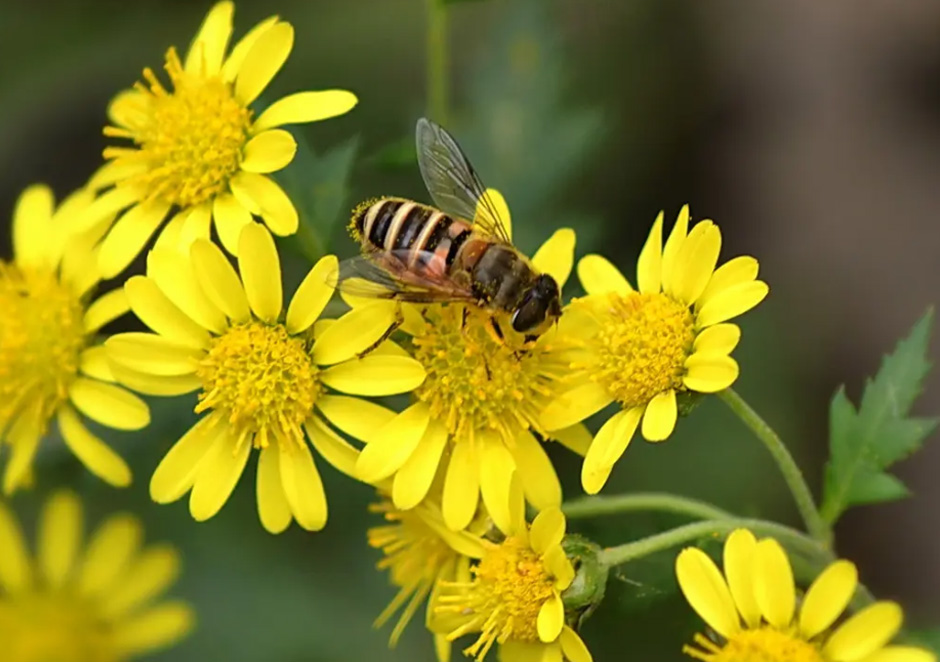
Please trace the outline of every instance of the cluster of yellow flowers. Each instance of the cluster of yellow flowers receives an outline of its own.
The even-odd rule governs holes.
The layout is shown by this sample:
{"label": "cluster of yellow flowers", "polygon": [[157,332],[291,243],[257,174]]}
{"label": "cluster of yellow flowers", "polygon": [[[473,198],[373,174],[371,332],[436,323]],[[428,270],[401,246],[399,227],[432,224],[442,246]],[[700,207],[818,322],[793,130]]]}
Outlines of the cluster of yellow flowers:
{"label": "cluster of yellow flowers", "polygon": [[[638,259],[636,288],[603,256],[586,255],[575,268],[587,296],[568,302],[558,324],[523,351],[496,342],[479,319],[455,305],[416,306],[347,297],[348,313],[324,319],[337,259],[326,255],[314,265],[284,308],[279,256],[273,237],[296,232],[299,213],[270,175],[291,163],[297,146],[283,125],[319,121],[346,113],[358,102],[351,92],[336,90],[294,93],[259,111],[252,105],[285,62],[293,46],[293,27],[275,17],[262,21],[229,49],[234,5],[224,1],[212,8],[183,59],[172,47],[166,54],[167,89],[154,72],[112,101],[106,135],[126,142],[104,150],[105,163],[82,188],[57,205],[45,185],[24,190],[13,213],[13,260],[0,263],[0,444],[5,451],[2,485],[5,496],[33,483],[33,459],[54,418],[64,443],[91,473],[117,488],[131,484],[131,471],[123,459],[84,425],[83,416],[115,430],[140,430],[151,422],[146,397],[189,396],[200,418],[171,448],[149,478],[150,496],[162,504],[187,495],[193,519],[206,521],[224,506],[257,448],[257,510],[262,527],[279,534],[293,522],[312,532],[328,523],[327,499],[314,456],[377,490],[384,524],[367,532],[399,592],[378,623],[399,615],[391,643],[424,603],[440,661],[449,660],[451,642],[467,634],[475,638],[464,652],[481,660],[495,644],[507,662],[590,662],[591,656],[567,612],[564,595],[577,576],[566,550],[560,484],[544,446],[554,440],[584,456],[581,478],[586,493],[599,492],[638,429],[647,442],[669,438],[686,397],[727,389],[739,374],[731,355],[742,333],[730,320],[754,307],[769,293],[753,257],[739,257],[718,265],[722,234],[712,221],[693,222],[685,206],[664,241],[661,213]],[[49,499],[41,520],[35,568],[10,511],[0,506],[0,644],[10,660],[119,660],[179,640],[192,626],[192,615],[182,603],[150,604],[174,580],[179,562],[171,547],[138,550],[142,533],[134,517],[116,514],[101,526],[80,554],[81,509],[74,496],[61,492]],[[837,561],[806,592],[796,617],[793,575],[781,546],[741,530],[727,538],[724,578],[703,551],[689,548],[676,561],[680,587],[717,637],[698,636],[688,655],[706,661],[921,662],[934,658],[920,650],[885,646],[902,624],[894,603],[876,603],[830,632],[857,587],[854,565]],[[558,230],[532,259],[563,286],[574,267],[575,232]],[[144,271],[104,294],[95,290],[101,281],[122,275],[158,231]],[[107,335],[101,329],[129,311],[151,331]],[[592,437],[582,421],[614,403],[617,410]],[[373,399],[407,393],[412,404],[396,413]],[[405,319],[397,339],[381,339],[398,316]],[[526,503],[539,513],[528,523]]]}

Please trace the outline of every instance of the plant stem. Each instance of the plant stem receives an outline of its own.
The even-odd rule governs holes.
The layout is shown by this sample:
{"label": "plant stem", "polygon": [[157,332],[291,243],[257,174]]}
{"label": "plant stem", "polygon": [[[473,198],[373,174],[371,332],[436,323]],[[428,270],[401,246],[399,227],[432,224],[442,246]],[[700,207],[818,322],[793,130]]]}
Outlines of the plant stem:
{"label": "plant stem", "polygon": [[746,528],[755,533],[773,537],[786,547],[814,559],[830,560],[831,554],[817,542],[797,530],[769,521],[757,519],[732,518],[691,523],[633,542],[605,549],[599,555],[600,561],[610,567],[618,565],[704,537],[721,537],[738,528]]}
{"label": "plant stem", "polygon": [[568,519],[584,518],[635,511],[660,511],[686,515],[698,519],[709,519],[713,520],[732,519],[733,515],[705,502],[667,493],[637,493],[625,495],[585,497],[562,504],[562,510]]}
{"label": "plant stem", "polygon": [[794,498],[798,509],[810,535],[828,549],[831,545],[832,532],[819,513],[810,490],[801,471],[789,451],[775,431],[733,390],[729,388],[717,394],[766,447],[777,464]]}
{"label": "plant stem", "polygon": [[447,40],[447,8],[442,0],[426,0],[427,6],[427,24],[426,62],[427,70],[427,113],[429,117],[439,124],[446,125],[448,121],[448,84],[447,75],[448,63]]}

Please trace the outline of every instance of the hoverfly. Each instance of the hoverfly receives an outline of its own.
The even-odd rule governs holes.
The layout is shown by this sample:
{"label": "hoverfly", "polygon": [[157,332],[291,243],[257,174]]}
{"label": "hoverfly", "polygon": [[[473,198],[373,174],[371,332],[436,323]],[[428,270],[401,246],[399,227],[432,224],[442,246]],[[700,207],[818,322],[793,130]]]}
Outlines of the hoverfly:
{"label": "hoverfly", "polygon": [[[527,342],[539,337],[561,314],[559,286],[551,275],[538,272],[529,261],[512,243],[497,206],[454,138],[440,126],[423,117],[416,125],[416,143],[419,166],[425,184],[437,208],[398,197],[386,197],[358,206],[351,221],[355,236],[360,240],[362,255],[341,263],[338,288],[351,294],[391,298],[416,303],[463,302],[489,314],[492,330],[501,343],[505,337],[499,321],[508,319],[513,331],[524,335]],[[356,290],[357,277],[379,287],[367,292]]]}

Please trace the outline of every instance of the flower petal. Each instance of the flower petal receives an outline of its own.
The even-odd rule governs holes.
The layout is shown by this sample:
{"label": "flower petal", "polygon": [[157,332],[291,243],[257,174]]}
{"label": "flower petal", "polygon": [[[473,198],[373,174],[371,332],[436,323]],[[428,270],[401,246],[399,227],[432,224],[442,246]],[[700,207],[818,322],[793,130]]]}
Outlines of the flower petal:
{"label": "flower petal", "polygon": [[449,435],[446,427],[440,421],[430,421],[424,434],[417,446],[395,475],[392,490],[392,500],[396,507],[402,510],[408,510],[418,505],[426,496],[436,475]]}
{"label": "flower petal", "polygon": [[619,270],[608,259],[596,254],[590,254],[585,256],[578,262],[577,273],[582,286],[589,295],[595,295],[611,292],[624,295],[634,290]]}
{"label": "flower petal", "polygon": [[112,372],[105,347],[101,345],[95,345],[83,350],[80,355],[79,370],[82,374],[90,378],[107,382],[114,383],[116,380]]}
{"label": "flower petal", "polygon": [[473,224],[492,229],[502,227],[508,237],[512,239],[512,226],[511,213],[503,195],[499,190],[492,188],[487,188],[478,201],[474,213]]}
{"label": "flower petal", "polygon": [[98,255],[98,267],[103,278],[113,278],[123,271],[140,252],[166,216],[170,209],[171,204],[160,199],[153,199],[140,202],[132,207],[119,218],[101,243]]}
{"label": "flower petal", "polygon": [[792,570],[786,553],[777,541],[772,539],[764,539],[757,543],[754,553],[753,569],[754,585],[754,596],[766,621],[778,629],[784,629],[790,626],[793,618],[795,605],[795,586]]}
{"label": "flower petal", "polygon": [[245,144],[241,169],[247,172],[256,173],[269,173],[284,169],[293,159],[297,150],[296,142],[290,133],[281,129],[273,129],[264,131],[256,135]]}
{"label": "flower petal", "polygon": [[219,426],[214,442],[199,464],[189,502],[190,513],[196,521],[205,521],[217,514],[227,501],[243,472],[252,447],[250,440],[237,440],[229,427],[224,423]]}
{"label": "flower petal", "polygon": [[154,502],[163,504],[172,502],[178,499],[192,487],[201,464],[211,448],[216,437],[221,436],[219,428],[224,426],[217,417],[209,415],[198,421],[173,445],[158,465],[153,474],[149,486],[149,493]]}
{"label": "flower petal", "polygon": [[696,548],[685,548],[678,556],[676,562],[676,573],[679,585],[689,604],[710,627],[726,638],[740,630],[737,610],[728,586],[714,562],[702,551]]}
{"label": "flower petal", "polygon": [[430,411],[426,404],[418,402],[410,406],[381,429],[375,431],[368,443],[360,454],[356,464],[356,474],[359,480],[369,483],[375,483],[390,476],[400,469],[415,451],[429,425]]}
{"label": "flower petal", "polygon": [[83,519],[81,505],[78,499],[73,493],[66,491],[59,491],[49,498],[42,509],[38,531],[38,565],[47,585],[53,589],[59,589],[64,585],[72,572],[81,542]]}
{"label": "flower petal", "polygon": [[308,273],[294,294],[289,305],[285,321],[287,329],[290,334],[297,334],[307,330],[317,319],[323,311],[332,296],[334,289],[327,283],[327,276],[338,268],[338,261],[335,255],[327,255],[320,259]]}
{"label": "flower petal", "polygon": [[247,105],[254,101],[268,85],[283,65],[292,50],[294,35],[293,27],[288,23],[281,22],[272,26],[259,36],[249,50],[238,72],[235,82],[235,96],[242,104]]}
{"label": "flower petal", "polygon": [[100,609],[107,620],[120,620],[121,616],[128,614],[158,597],[178,578],[181,564],[179,552],[169,545],[153,545],[145,550],[132,564],[119,583],[100,598]]}
{"label": "flower petal", "polygon": [[191,261],[181,252],[165,248],[154,248],[147,256],[147,276],[153,280],[164,295],[183,313],[202,327],[216,334],[223,334],[228,326],[225,314],[205,293],[198,283]]}
{"label": "flower petal", "polygon": [[150,421],[149,408],[143,400],[121,387],[78,376],[72,383],[69,390],[69,398],[79,410],[94,420],[109,427],[124,430],[137,430],[147,426]]}
{"label": "flower petal", "polygon": [[832,563],[817,577],[805,594],[799,616],[799,625],[802,636],[808,641],[832,626],[847,607],[856,589],[858,582],[858,574],[855,564],[845,560],[840,560]]}
{"label": "flower petal", "polygon": [[290,199],[280,186],[270,178],[262,174],[240,171],[230,181],[230,187],[237,200],[251,212],[262,217],[270,231],[279,236],[293,235],[297,230],[299,223],[298,213]]}
{"label": "flower petal", "polygon": [[302,528],[309,531],[319,531],[325,526],[327,519],[327,500],[321,479],[308,446],[282,440],[278,440],[280,462],[279,467],[285,496],[295,519]]}
{"label": "flower petal", "polygon": [[341,431],[359,440],[367,440],[378,430],[395,418],[396,413],[389,409],[378,404],[354,397],[330,394],[332,395],[321,395],[316,402],[316,407],[327,420]]}
{"label": "flower petal", "polygon": [[318,454],[336,469],[350,477],[355,477],[355,465],[360,452],[326,425],[318,416],[311,416],[304,424],[309,440]]}
{"label": "flower petal", "polygon": [[597,494],[606,482],[615,463],[620,459],[633,437],[643,413],[643,408],[637,407],[621,411],[614,415],[601,427],[587,451],[582,465],[581,480],[583,488],[587,494]]}
{"label": "flower petal", "polygon": [[212,205],[212,216],[221,243],[227,252],[233,255],[238,254],[238,243],[242,229],[254,221],[251,212],[247,209],[230,193],[223,193],[215,196]]}
{"label": "flower petal", "polygon": [[564,625],[564,606],[560,596],[557,592],[553,592],[552,596],[542,605],[539,611],[537,619],[537,629],[540,641],[544,643],[549,643],[555,641],[559,636]]}
{"label": "flower petal", "polygon": [[274,445],[270,445],[260,451],[257,471],[256,494],[259,518],[263,526],[269,533],[278,534],[286,530],[292,520],[291,510],[285,496],[280,475],[278,450]]}
{"label": "flower petal", "polygon": [[236,43],[222,67],[222,79],[227,82],[234,81],[244,62],[246,57],[258,39],[273,26],[279,22],[278,16],[272,16],[257,24]]}
{"label": "flower petal", "polygon": [[207,331],[177,308],[160,290],[153,280],[143,276],[132,276],[124,285],[132,309],[137,317],[152,330],[172,341],[194,348],[206,348],[209,343],[209,335]]}
{"label": "flower petal", "polygon": [[560,482],[553,466],[543,446],[527,429],[518,434],[513,443],[508,450],[512,453],[517,473],[525,493],[525,498],[535,507],[540,510],[547,508],[560,506],[562,498]]}
{"label": "flower petal", "polygon": [[271,324],[275,323],[281,311],[282,299],[281,271],[277,250],[272,236],[265,228],[257,224],[251,224],[243,228],[239,241],[238,265],[247,298],[253,312],[260,319]]}
{"label": "flower petal", "polygon": [[750,281],[729,287],[712,297],[703,305],[696,315],[696,323],[699,328],[710,326],[733,318],[744,313],[758,305],[769,293],[769,286],[762,281]]}
{"label": "flower petal", "polygon": [[32,569],[28,552],[20,526],[10,511],[4,504],[0,503],[0,586],[9,594],[15,594],[28,588],[32,583]]}
{"label": "flower petal", "polygon": [[725,354],[714,354],[696,353],[687,359],[685,365],[687,373],[683,378],[683,383],[688,389],[702,393],[715,393],[728,387],[737,379],[739,372],[739,366],[735,360]]}
{"label": "flower petal", "polygon": [[382,338],[396,322],[398,305],[391,301],[378,301],[353,309],[345,314],[322,333],[317,335],[312,351],[314,359],[318,365],[331,365],[351,358],[367,350]]}
{"label": "flower petal", "polygon": [[115,381],[137,392],[145,395],[168,396],[175,396],[193,392],[203,386],[202,380],[194,373],[185,375],[159,376],[141,372],[127,367],[121,363],[111,362],[108,367]]}
{"label": "flower petal", "polygon": [[543,554],[551,547],[560,545],[564,537],[566,526],[565,517],[560,509],[556,507],[543,510],[535,517],[530,529],[530,545],[537,554]]}
{"label": "flower petal", "polygon": [[903,619],[902,608],[895,602],[881,601],[872,604],[850,618],[833,633],[823,648],[823,654],[834,662],[856,662],[875,652],[890,641],[900,629]]}
{"label": "flower petal", "polygon": [[728,536],[724,546],[723,560],[724,572],[732,595],[738,610],[747,626],[751,628],[759,627],[761,620],[761,612],[754,595],[753,574],[752,570],[757,542],[753,534],[748,529],[737,529]]}
{"label": "flower petal", "polygon": [[565,625],[562,630],[559,640],[565,658],[571,662],[593,662],[591,654],[585,643],[571,627]]}
{"label": "flower petal", "polygon": [[426,377],[424,367],[417,361],[409,357],[370,354],[361,359],[353,359],[326,369],[319,374],[321,382],[333,389],[346,393],[365,396],[382,396],[408,392],[420,386]]}
{"label": "flower petal", "polygon": [[59,408],[57,420],[59,429],[66,444],[72,452],[85,466],[89,471],[114,487],[125,487],[131,484],[132,477],[131,470],[124,460],[104,442],[88,430],[71,407],[66,405]]}
{"label": "flower petal", "polygon": [[937,662],[937,657],[933,652],[920,648],[908,646],[885,646],[868,657],[864,658],[864,662]]}
{"label": "flower petal", "polygon": [[721,236],[719,228],[710,221],[706,220],[695,225],[679,249],[674,267],[671,296],[691,306],[704,291],[715,269],[721,245]]}
{"label": "flower petal", "polygon": [[232,31],[234,4],[230,2],[219,2],[211,8],[190,47],[185,59],[184,69],[188,73],[203,77],[212,77],[219,73]]}
{"label": "flower petal", "polygon": [[446,526],[453,531],[463,530],[471,521],[476,512],[479,499],[479,478],[477,457],[472,444],[462,443],[455,445],[451,455],[445,478],[442,501],[442,512]]}
{"label": "flower petal", "polygon": [[97,197],[93,202],[83,209],[72,222],[72,229],[74,233],[79,234],[88,231],[104,222],[118,212],[136,203],[145,197],[142,190],[129,186],[118,186]]}
{"label": "flower petal", "polygon": [[114,633],[114,642],[123,659],[129,659],[157,649],[167,647],[186,636],[195,627],[195,615],[191,607],[183,602],[172,601],[160,603],[156,606],[121,620]]}
{"label": "flower petal", "polygon": [[350,111],[358,102],[356,95],[346,90],[326,90],[322,91],[308,91],[291,94],[276,101],[264,110],[252,126],[252,131],[257,132],[287,124],[294,124],[318,121],[342,115]]}
{"label": "flower petal", "polygon": [[110,361],[119,363],[133,370],[159,376],[185,375],[194,373],[203,355],[203,351],[175,343],[162,336],[151,333],[130,332],[113,335],[106,341],[105,346]]}
{"label": "flower petal", "polygon": [[657,293],[661,291],[662,255],[662,228],[664,213],[661,211],[654,222],[646,242],[638,258],[637,271],[637,281],[639,291],[644,294]]}
{"label": "flower petal", "polygon": [[52,191],[47,185],[32,185],[24,190],[17,200],[13,214],[12,229],[13,252],[15,260],[18,264],[31,266],[40,265],[51,267],[57,266],[48,259],[49,239],[52,229],[52,220],[54,209],[54,200]]}
{"label": "flower petal", "polygon": [[740,340],[741,330],[736,324],[722,323],[703,329],[696,337],[693,346],[694,352],[701,352],[709,354],[730,354],[735,348]]}
{"label": "flower petal", "polygon": [[479,440],[481,452],[478,467],[480,474],[479,483],[483,502],[494,524],[505,534],[510,535],[513,531],[510,509],[510,486],[516,466],[512,456],[497,436],[492,431],[480,431],[475,442]]}
{"label": "flower petal", "polygon": [[78,576],[78,592],[84,596],[95,596],[104,595],[123,576],[139,549],[143,538],[143,529],[139,520],[130,514],[120,513],[110,517],[96,529],[89,542]]}
{"label": "flower petal", "polygon": [[755,280],[759,271],[759,264],[755,258],[748,256],[740,256],[730,260],[716,269],[712,275],[705,289],[696,301],[696,306],[700,307],[706,303],[712,298],[730,287]]}
{"label": "flower petal", "polygon": [[687,236],[690,217],[690,209],[687,203],[681,209],[663,249],[662,268],[662,291],[667,292],[672,292],[675,275],[677,255]]}
{"label": "flower petal", "polygon": [[575,453],[581,456],[585,456],[594,437],[584,424],[579,423],[569,427],[553,431],[551,434],[551,439],[560,443],[565,447]]}
{"label": "flower petal", "polygon": [[558,285],[559,289],[563,287],[570,275],[574,262],[574,254],[576,238],[574,230],[567,228],[563,228],[554,232],[552,236],[538,249],[532,259],[532,263],[539,272],[551,275]]}
{"label": "flower petal", "polygon": [[116,319],[131,309],[124,289],[115,289],[97,298],[86,310],[83,320],[84,329],[88,333],[93,333],[108,323]]}
{"label": "flower petal", "polygon": [[561,394],[545,408],[541,416],[541,425],[548,431],[564,429],[578,423],[596,413],[611,403],[613,399],[606,389],[595,382],[589,382],[579,385]]}
{"label": "flower petal", "polygon": [[250,314],[247,296],[237,274],[220,249],[207,240],[197,240],[191,245],[190,254],[196,280],[208,298],[233,321],[240,323],[249,320]]}
{"label": "flower petal", "polygon": [[31,469],[43,434],[44,426],[41,422],[41,413],[37,405],[30,410],[21,413],[6,433],[6,440],[12,447],[12,451],[7,461],[3,479],[3,493],[8,496],[25,484],[29,478]]}
{"label": "flower petal", "polygon": [[671,389],[655,396],[647,405],[643,419],[641,433],[646,440],[654,442],[666,440],[674,430],[678,414],[675,391]]}

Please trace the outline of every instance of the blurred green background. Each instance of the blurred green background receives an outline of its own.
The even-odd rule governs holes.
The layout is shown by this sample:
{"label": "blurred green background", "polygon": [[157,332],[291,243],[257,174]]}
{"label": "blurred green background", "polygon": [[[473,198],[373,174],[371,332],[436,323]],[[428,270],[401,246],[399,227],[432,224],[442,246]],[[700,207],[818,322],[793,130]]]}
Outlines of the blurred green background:
{"label": "blurred green background", "polygon": [[[631,275],[638,250],[660,208],[670,224],[682,203],[690,202],[694,216],[714,218],[724,231],[723,258],[744,253],[758,256],[772,296],[743,320],[744,339],[736,354],[743,370],[737,388],[787,439],[815,489],[822,481],[828,399],[841,382],[853,397],[885,353],[938,296],[936,184],[940,179],[940,4],[873,2],[862,13],[850,2],[698,3],[690,1],[480,0],[449,5],[450,97],[447,122],[489,185],[503,190],[513,212],[518,245],[529,253],[558,226],[578,229],[578,255],[600,250]],[[323,466],[331,511],[327,530],[312,535],[295,528],[276,538],[262,531],[255,511],[252,467],[221,514],[203,525],[191,521],[185,501],[158,507],[147,498],[148,474],[193,419],[185,399],[152,401],[154,424],[142,434],[106,436],[136,471],[134,486],[119,493],[94,480],[53,440],[45,445],[36,491],[15,497],[15,509],[31,523],[40,497],[61,484],[79,489],[95,520],[119,507],[144,518],[149,540],[170,540],[183,550],[186,570],[174,593],[195,603],[199,628],[188,641],[152,660],[305,661],[434,660],[430,641],[417,618],[395,651],[386,650],[387,631],[371,631],[370,622],[394,594],[365,539],[371,493]],[[266,93],[267,100],[302,89],[347,88],[359,94],[360,106],[342,118],[293,131],[309,147],[279,178],[294,196],[310,231],[283,243],[289,293],[322,243],[345,255],[356,250],[341,228],[349,207],[364,196],[391,194],[426,198],[416,166],[403,158],[417,117],[426,112],[426,4],[421,0],[236,2],[236,36],[273,12],[294,24],[297,38],[291,59]],[[100,162],[107,100],[137,79],[143,66],[160,67],[169,44],[185,49],[211,2],[172,1],[40,3],[6,0],[0,6],[0,210],[11,210],[20,189],[37,180],[51,183],[59,196],[80,185]],[[769,457],[720,403],[707,400],[663,446],[634,442],[604,492],[663,490],[705,498],[734,511],[798,523],[786,489]],[[851,511],[838,526],[838,552],[860,564],[862,580],[880,597],[901,599],[915,628],[940,625],[940,538],[938,518],[940,447],[929,447],[897,470],[918,499]],[[629,567],[614,579],[608,599],[582,632],[596,659],[674,660],[699,623],[674,592],[670,554]],[[662,516],[634,515],[579,523],[577,529],[608,545],[679,522]],[[551,448],[568,497],[579,496],[578,461],[562,449]],[[938,380],[931,377],[920,410],[940,411]],[[9,256],[9,234],[5,225],[0,247]]]}

